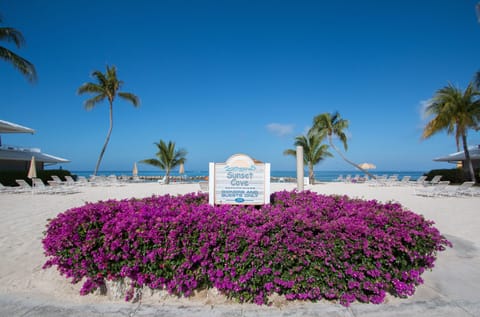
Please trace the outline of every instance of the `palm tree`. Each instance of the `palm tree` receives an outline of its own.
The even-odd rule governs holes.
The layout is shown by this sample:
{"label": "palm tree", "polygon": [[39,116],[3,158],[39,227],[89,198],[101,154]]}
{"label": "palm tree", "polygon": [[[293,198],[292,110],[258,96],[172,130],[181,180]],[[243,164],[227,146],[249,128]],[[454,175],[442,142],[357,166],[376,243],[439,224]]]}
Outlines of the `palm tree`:
{"label": "palm tree", "polygon": [[476,181],[475,175],[467,143],[467,133],[468,129],[478,129],[480,118],[480,91],[475,87],[474,83],[470,83],[464,91],[450,84],[438,90],[433,97],[425,110],[425,113],[434,117],[426,124],[421,138],[425,139],[441,131],[446,130],[447,134],[454,134],[458,150],[461,138],[465,157],[466,164],[472,181]]}
{"label": "palm tree", "polygon": [[[32,83],[36,81],[37,77],[36,71],[34,65],[27,60],[16,54],[10,50],[0,45],[0,58],[10,63],[23,75]],[[21,48],[25,42],[24,38],[21,32],[13,28],[9,27],[0,27],[0,39],[5,41],[14,43],[17,48]],[[0,17],[0,23],[3,21]]]}
{"label": "palm tree", "polygon": [[343,160],[360,170],[371,177],[375,179],[376,177],[360,166],[346,158],[341,151],[338,150],[335,146],[333,142],[333,136],[337,136],[343,144],[345,151],[348,148],[347,143],[347,138],[345,132],[349,125],[349,121],[341,118],[340,114],[337,111],[332,114],[328,113],[324,113],[316,116],[313,121],[313,129],[321,135],[327,136],[329,141],[330,146],[341,156]]}
{"label": "palm tree", "polygon": [[96,175],[110,138],[113,126],[113,103],[117,95],[121,98],[132,103],[134,107],[138,107],[140,103],[139,99],[135,94],[124,92],[119,92],[119,90],[123,84],[123,81],[118,80],[115,66],[110,67],[107,65],[105,74],[99,71],[95,71],[91,74],[97,81],[97,83],[85,83],[79,87],[77,93],[81,95],[86,93],[95,95],[91,98],[86,100],[84,105],[87,110],[89,110],[105,99],[108,99],[109,105],[109,117],[110,123],[109,128],[105,142],[101,151],[93,174]]}
{"label": "palm tree", "polygon": [[156,154],[157,158],[146,159],[139,162],[143,163],[158,167],[163,170],[165,170],[166,176],[165,184],[168,184],[169,182],[170,171],[181,164],[185,164],[186,160],[187,151],[183,149],[175,150],[175,142],[169,141],[167,145],[162,139],[158,142],[153,143],[157,146],[158,150]]}
{"label": "palm tree", "polygon": [[[302,135],[296,137],[294,145],[303,147],[304,160],[304,164],[308,166],[310,184],[314,184],[315,179],[314,170],[314,166],[323,160],[327,157],[332,157],[332,154],[328,150],[328,145],[324,144],[321,144],[323,137],[317,133],[312,129],[310,129],[306,136]],[[288,149],[284,151],[284,155],[296,156],[296,149]]]}

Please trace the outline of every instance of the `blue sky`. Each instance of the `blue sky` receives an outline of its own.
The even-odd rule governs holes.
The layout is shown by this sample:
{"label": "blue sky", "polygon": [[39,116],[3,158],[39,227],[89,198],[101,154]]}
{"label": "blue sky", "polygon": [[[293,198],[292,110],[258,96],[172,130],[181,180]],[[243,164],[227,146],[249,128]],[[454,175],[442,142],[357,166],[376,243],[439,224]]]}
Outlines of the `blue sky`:
{"label": "blue sky", "polygon": [[[357,163],[374,162],[379,170],[427,170],[454,166],[449,164],[433,162],[433,158],[457,151],[454,138],[443,133],[422,142],[420,136],[426,122],[422,115],[422,107],[436,91],[451,82],[464,89],[480,66],[480,25],[475,14],[475,1],[463,0],[407,1],[252,1],[240,0],[218,1],[146,1],[101,0],[69,1],[16,0],[0,2],[3,25],[18,28],[26,39],[26,46],[20,49],[2,43],[35,64],[39,80],[33,86],[7,63],[0,61],[0,72],[2,76],[0,118],[36,129],[35,135],[2,135],[2,143],[42,148],[43,152],[71,159],[63,168],[73,170],[93,170],[108,129],[108,107],[106,102],[87,112],[82,105],[87,97],[75,94],[80,84],[94,80],[90,75],[93,70],[105,71],[106,65],[116,65],[118,77],[125,82],[121,90],[134,93],[141,98],[139,109],[119,99],[114,103],[114,127],[100,170],[131,170],[133,162],[154,156],[156,149],[154,142],[171,140],[188,151],[186,170],[208,170],[208,162],[222,162],[234,153],[243,153],[272,164],[272,170],[295,170],[295,158],[283,156],[284,149],[293,148],[294,137],[306,132],[316,114],[337,111],[350,122],[347,157]],[[351,166],[336,156],[320,163],[315,170],[350,170]],[[470,132],[469,144],[480,144],[480,132]],[[145,165],[139,165],[140,171],[155,169]]]}

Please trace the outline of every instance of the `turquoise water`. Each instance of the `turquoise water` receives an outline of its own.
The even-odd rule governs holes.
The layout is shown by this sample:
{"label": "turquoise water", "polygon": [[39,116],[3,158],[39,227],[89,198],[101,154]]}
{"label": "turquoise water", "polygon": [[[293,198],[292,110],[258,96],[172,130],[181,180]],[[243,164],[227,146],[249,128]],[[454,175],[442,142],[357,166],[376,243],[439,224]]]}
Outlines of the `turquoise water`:
{"label": "turquoise water", "polygon": [[[315,171],[315,179],[322,182],[334,181],[338,176],[342,175],[344,176],[349,175],[353,176],[358,175],[363,175],[363,173],[359,171]],[[424,171],[370,171],[371,174],[378,175],[398,175],[399,180],[404,176],[411,176],[411,180],[415,180],[424,174]],[[296,171],[271,171],[271,177],[296,178]],[[133,175],[131,171],[100,171],[97,175],[104,175],[129,176]],[[208,170],[203,171],[188,171],[182,176],[193,177],[204,177],[208,176]],[[139,176],[157,176],[162,177],[166,174],[162,171],[139,171]],[[72,174],[88,177],[92,175],[94,171],[72,171]],[[173,171],[170,176],[179,176],[178,171]],[[307,171],[303,175],[308,176]]]}

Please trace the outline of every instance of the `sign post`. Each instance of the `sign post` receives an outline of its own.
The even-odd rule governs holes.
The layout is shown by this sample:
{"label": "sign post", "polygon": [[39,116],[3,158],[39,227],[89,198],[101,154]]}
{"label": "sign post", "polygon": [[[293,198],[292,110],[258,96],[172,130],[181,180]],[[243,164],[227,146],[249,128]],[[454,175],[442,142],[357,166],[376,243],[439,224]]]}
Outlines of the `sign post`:
{"label": "sign post", "polygon": [[257,205],[268,204],[270,201],[270,164],[256,162],[248,156],[243,154],[234,154],[224,163],[209,163],[209,202],[211,205],[218,204],[246,205]]}

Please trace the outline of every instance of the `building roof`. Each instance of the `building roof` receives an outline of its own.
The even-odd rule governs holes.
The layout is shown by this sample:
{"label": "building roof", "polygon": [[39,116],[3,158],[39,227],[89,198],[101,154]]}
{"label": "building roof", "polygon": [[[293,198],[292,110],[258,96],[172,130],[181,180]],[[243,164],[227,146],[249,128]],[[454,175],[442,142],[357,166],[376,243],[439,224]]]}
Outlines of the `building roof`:
{"label": "building roof", "polygon": [[0,133],[32,133],[32,135],[35,131],[33,129],[19,125],[17,124],[2,120],[0,120]]}
{"label": "building roof", "polygon": [[[464,151],[460,151],[462,152],[456,152],[443,157],[435,158],[434,161],[447,162],[453,162],[464,161],[465,159],[465,155]],[[480,145],[475,145],[475,146],[468,147],[471,160],[480,160]]]}
{"label": "building roof", "polygon": [[0,160],[30,161],[34,157],[37,162],[50,163],[65,163],[70,162],[69,160],[51,155],[41,152],[40,149],[22,148],[6,146],[4,147],[0,147]]}

